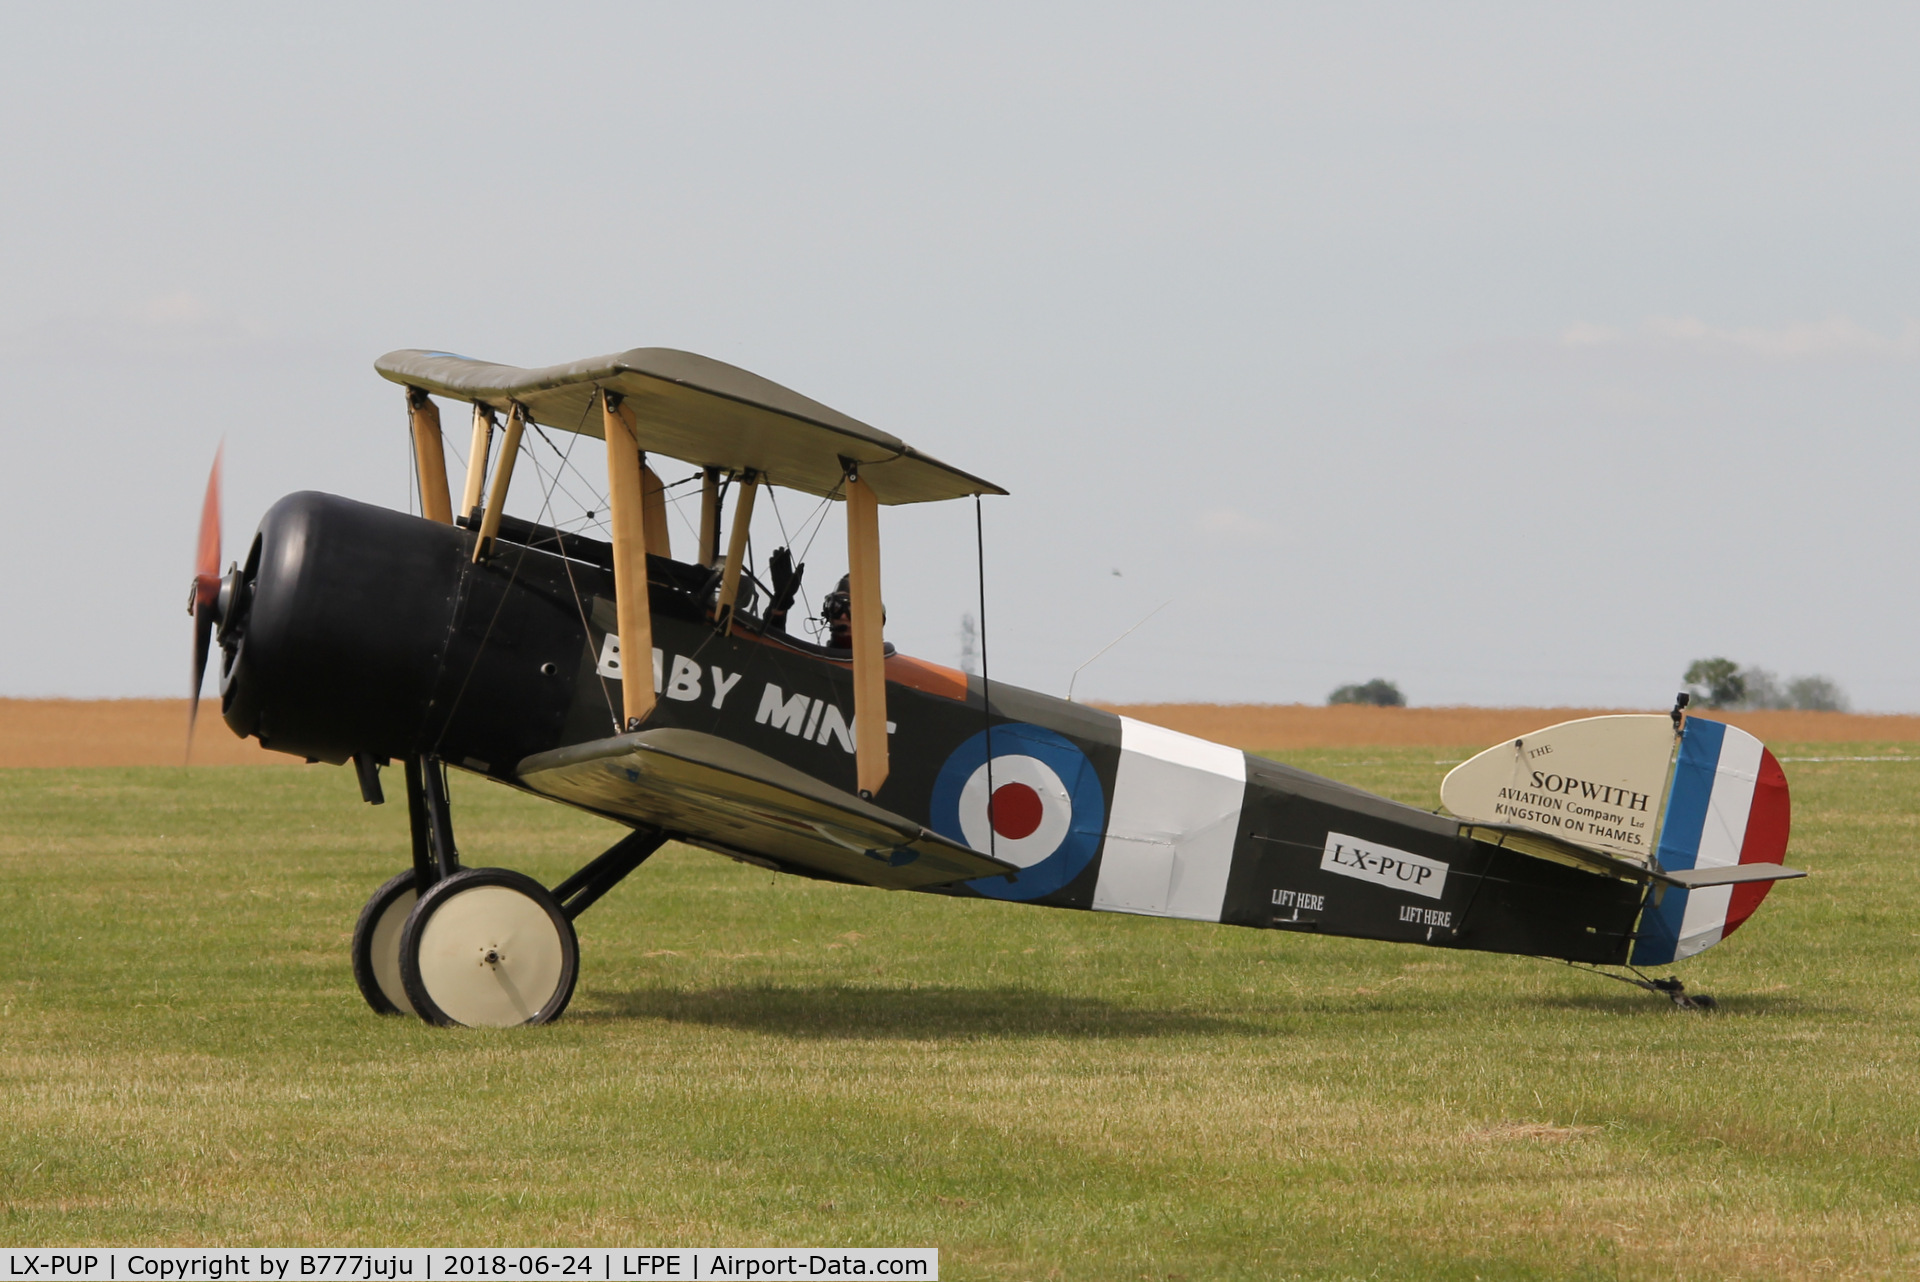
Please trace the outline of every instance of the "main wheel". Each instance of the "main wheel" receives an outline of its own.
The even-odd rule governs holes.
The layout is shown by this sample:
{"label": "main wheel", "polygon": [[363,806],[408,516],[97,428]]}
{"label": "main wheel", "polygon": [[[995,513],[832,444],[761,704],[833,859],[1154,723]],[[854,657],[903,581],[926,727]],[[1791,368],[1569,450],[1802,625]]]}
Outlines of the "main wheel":
{"label": "main wheel", "polygon": [[417,899],[414,870],[409,869],[389,880],[373,893],[360,914],[352,936],[351,954],[354,977],[367,1004],[379,1014],[415,1014],[415,1009],[405,991],[400,968],[400,940],[403,927]]}
{"label": "main wheel", "polygon": [[399,950],[401,978],[413,1007],[427,1022],[444,1025],[499,1027],[546,1023],[558,1017],[570,1000],[577,976],[578,946],[572,923],[544,887],[525,875],[505,869],[483,868],[461,871],[436,883],[417,901],[402,930]]}

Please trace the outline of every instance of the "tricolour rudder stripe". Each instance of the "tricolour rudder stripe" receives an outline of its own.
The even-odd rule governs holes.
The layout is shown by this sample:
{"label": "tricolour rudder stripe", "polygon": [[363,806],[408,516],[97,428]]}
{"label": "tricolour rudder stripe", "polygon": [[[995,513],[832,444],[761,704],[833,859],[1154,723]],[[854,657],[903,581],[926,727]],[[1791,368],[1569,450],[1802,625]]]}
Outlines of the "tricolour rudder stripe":
{"label": "tricolour rudder stripe", "polygon": [[[1783,771],[1771,752],[1763,748],[1753,802],[1739,863],[1783,863],[1792,821],[1788,786]],[[1734,887],[1723,934],[1730,934],[1754,912],[1773,886],[1774,882],[1755,882]]]}
{"label": "tricolour rudder stripe", "polygon": [[[1691,717],[1686,724],[1668,798],[1657,855],[1660,867],[1669,871],[1722,867],[1751,862],[1779,862],[1786,845],[1789,816],[1786,782],[1777,762],[1755,737],[1726,724]],[[1633,964],[1658,965],[1690,957],[1721,941],[1757,907],[1770,883],[1685,890],[1670,886],[1656,890],[1641,919]]]}
{"label": "tricolour rudder stripe", "polygon": [[[1692,868],[1706,821],[1725,725],[1691,718],[1686,724],[1669,789],[1656,858],[1662,869]],[[1688,893],[1670,886],[1652,891],[1647,908],[1643,911],[1631,962],[1636,965],[1660,965],[1677,958]]]}

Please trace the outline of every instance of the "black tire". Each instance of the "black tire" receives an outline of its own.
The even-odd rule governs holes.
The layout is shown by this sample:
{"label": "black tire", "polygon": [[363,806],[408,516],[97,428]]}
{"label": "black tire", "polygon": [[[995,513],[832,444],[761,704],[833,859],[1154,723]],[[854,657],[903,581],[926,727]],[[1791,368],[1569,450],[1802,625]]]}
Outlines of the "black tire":
{"label": "black tire", "polygon": [[414,871],[410,868],[383,884],[373,893],[361,911],[352,936],[351,955],[354,978],[369,1007],[383,1015],[411,1015],[416,1012],[405,992],[399,964],[400,938],[406,920],[416,901]]}
{"label": "black tire", "polygon": [[572,924],[548,890],[526,875],[502,868],[469,869],[437,882],[415,904],[400,935],[400,969],[406,993],[420,1016],[435,1025],[507,1027],[550,1022],[562,1013],[571,999],[578,972],[578,943]]}

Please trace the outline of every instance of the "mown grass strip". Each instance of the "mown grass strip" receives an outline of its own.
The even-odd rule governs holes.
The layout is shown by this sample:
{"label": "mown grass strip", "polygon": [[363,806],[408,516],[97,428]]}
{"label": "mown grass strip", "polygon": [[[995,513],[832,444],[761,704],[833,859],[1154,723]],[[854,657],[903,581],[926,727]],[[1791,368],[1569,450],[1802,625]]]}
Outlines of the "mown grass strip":
{"label": "mown grass strip", "polygon": [[[1891,764],[1791,763],[1796,812],[1792,860],[1815,875],[1777,889],[1752,924],[1679,973],[1724,1003],[1706,1018],[1546,962],[830,887],[671,848],[581,919],[584,979],[567,1019],[535,1031],[438,1030],[366,1012],[346,968],[346,940],[361,899],[404,860],[404,812],[361,805],[347,771],[256,768],[0,771],[0,1238],[8,1242],[937,1244],[952,1277],[1582,1277],[1897,1274],[1920,1265],[1920,1077],[1915,1048],[1918,777]],[[465,779],[455,794],[469,862],[513,865],[553,882],[611,838],[609,825]],[[1286,759],[1430,807],[1451,751],[1372,748],[1289,753]],[[1803,755],[1873,755],[1887,746],[1856,744]]]}

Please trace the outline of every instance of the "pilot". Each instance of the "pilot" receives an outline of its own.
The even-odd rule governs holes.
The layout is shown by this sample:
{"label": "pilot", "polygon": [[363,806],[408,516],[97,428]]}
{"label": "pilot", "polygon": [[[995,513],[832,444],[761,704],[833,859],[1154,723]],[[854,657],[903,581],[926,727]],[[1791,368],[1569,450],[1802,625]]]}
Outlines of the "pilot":
{"label": "pilot", "polygon": [[852,629],[850,599],[850,576],[843,575],[833,591],[824,598],[821,617],[829,629],[829,646],[836,649],[852,650]]}
{"label": "pilot", "polygon": [[[852,650],[852,627],[850,601],[850,575],[843,575],[832,592],[824,599],[821,616],[829,630],[829,646],[835,649]],[[883,606],[881,624],[885,624],[886,614]]]}

